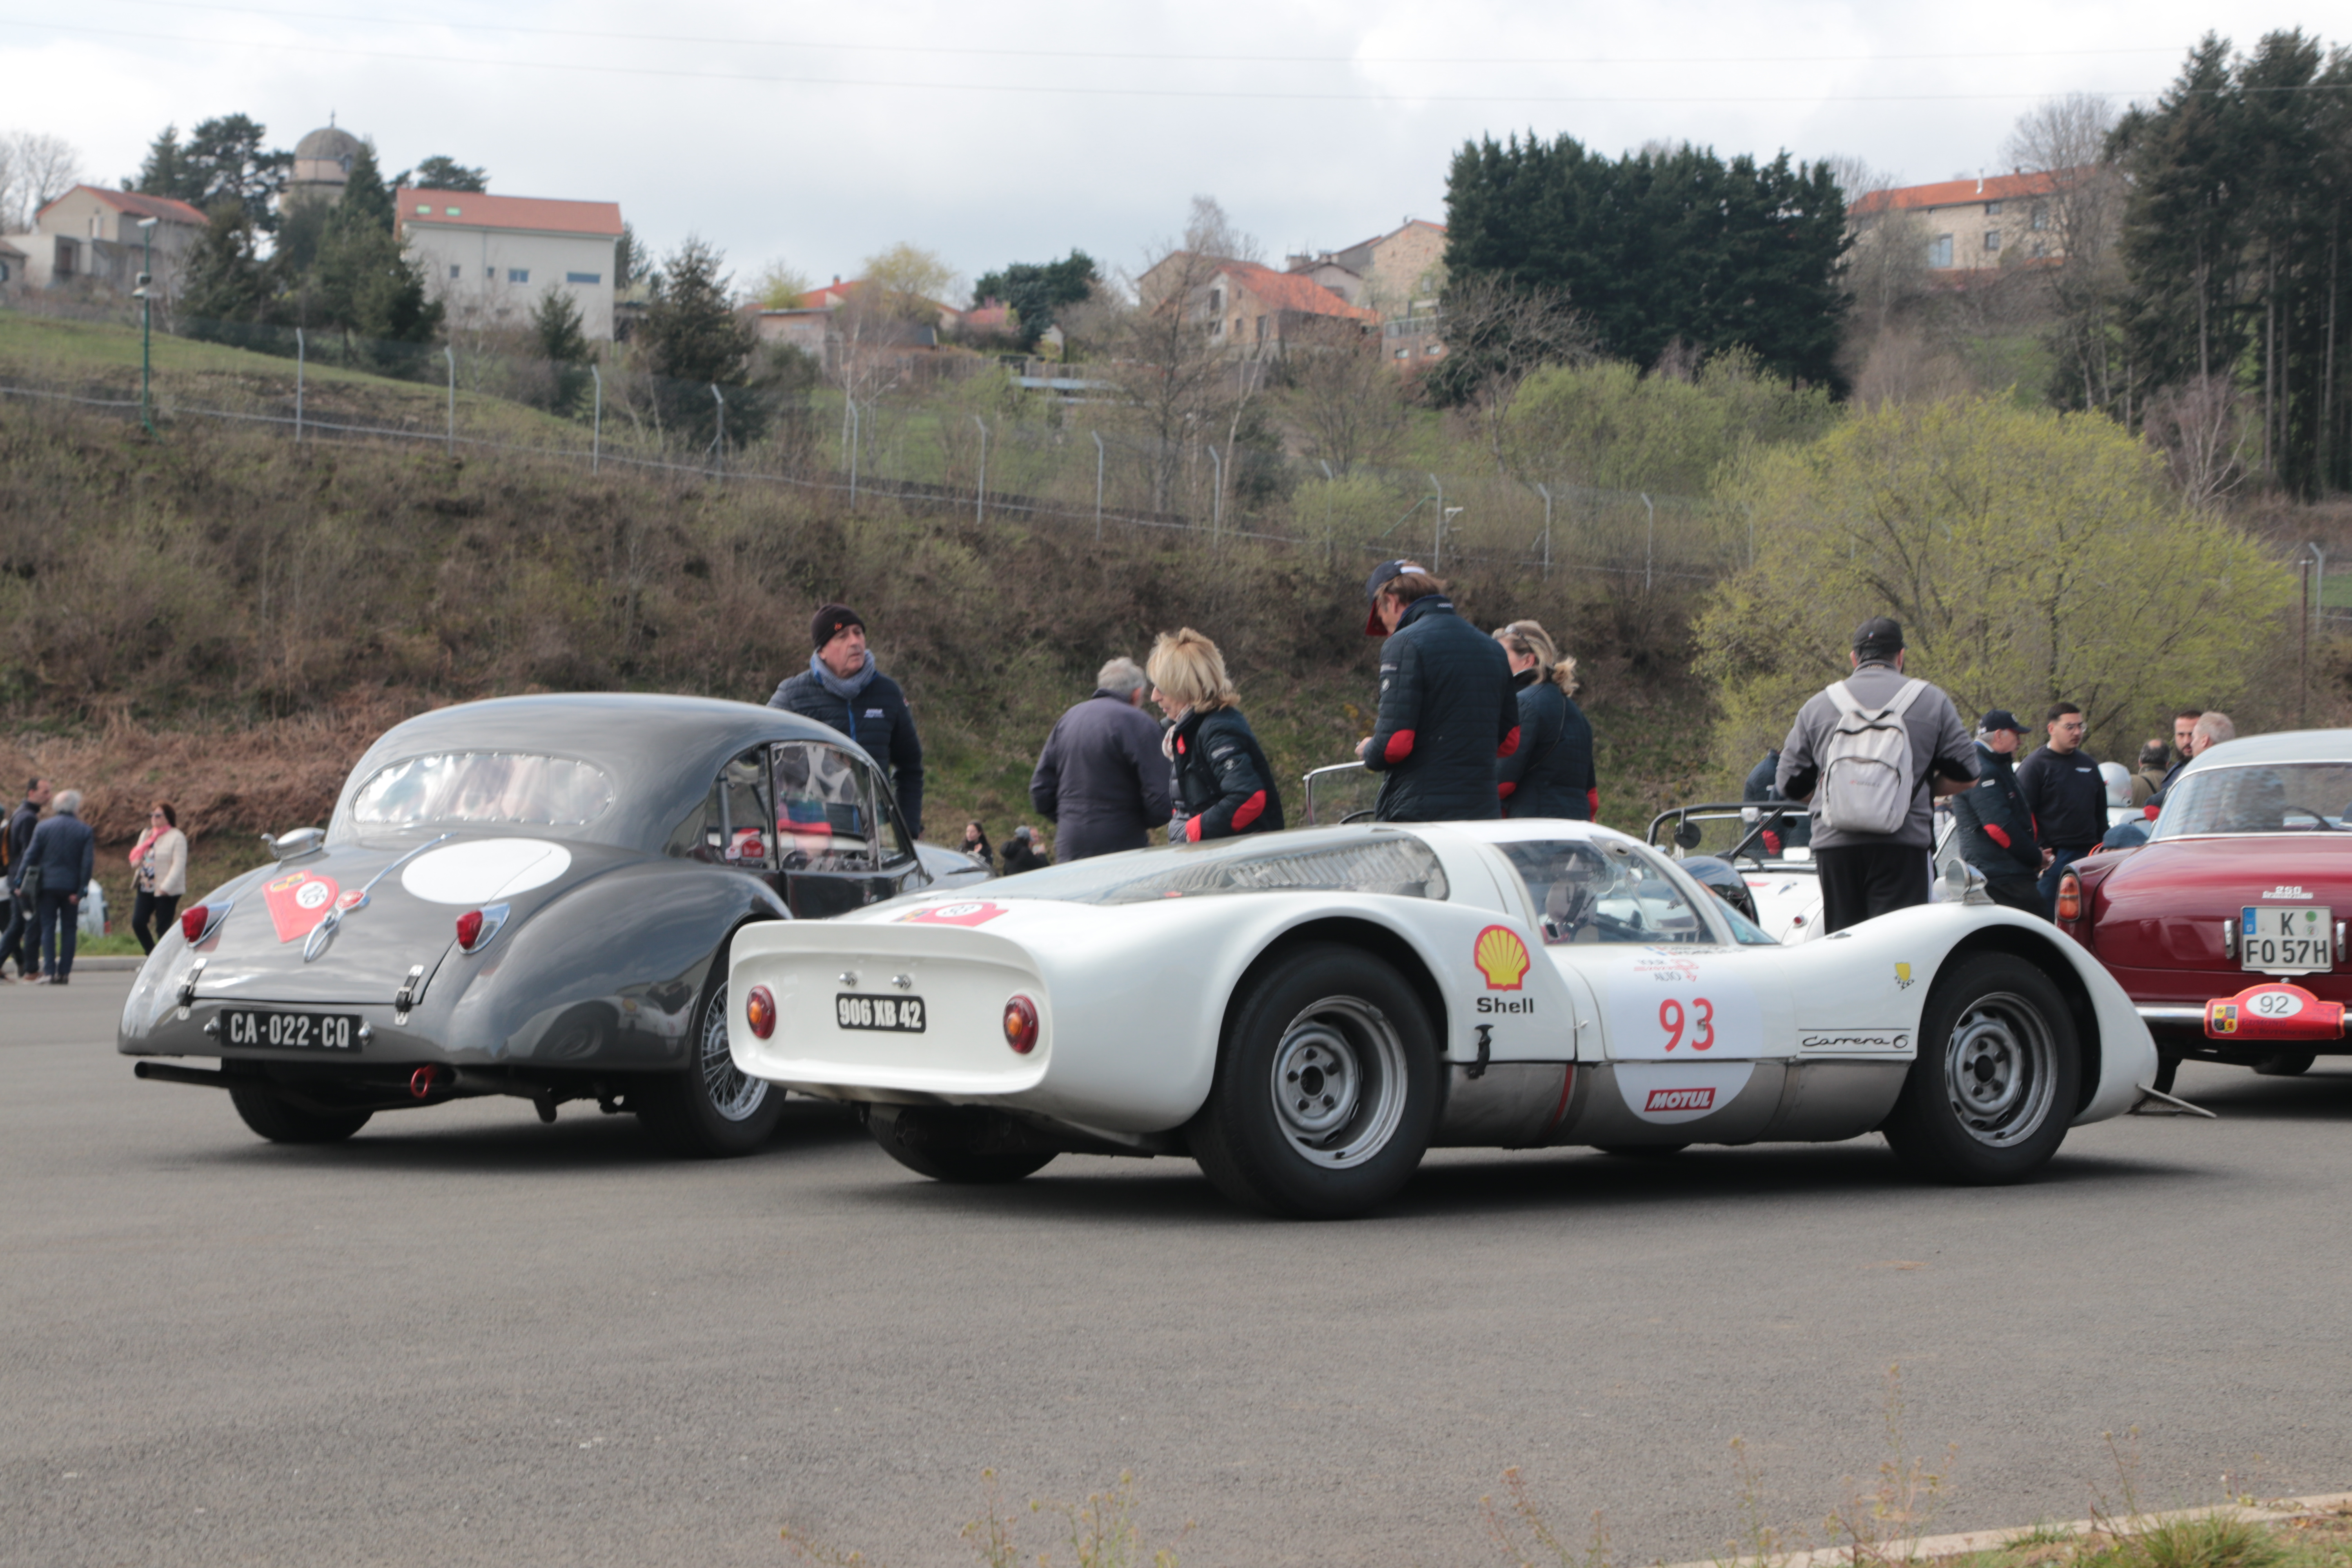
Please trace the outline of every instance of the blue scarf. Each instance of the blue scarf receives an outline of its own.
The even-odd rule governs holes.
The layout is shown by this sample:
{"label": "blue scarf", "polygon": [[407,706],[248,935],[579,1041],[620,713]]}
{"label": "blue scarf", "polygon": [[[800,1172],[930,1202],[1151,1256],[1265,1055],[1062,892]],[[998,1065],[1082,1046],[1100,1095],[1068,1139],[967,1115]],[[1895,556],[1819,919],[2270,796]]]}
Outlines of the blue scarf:
{"label": "blue scarf", "polygon": [[847,733],[851,740],[856,741],[856,701],[876,677],[878,669],[872,651],[867,649],[862,668],[857,674],[846,679],[836,677],[823,662],[820,655],[813,652],[810,661],[810,670],[828,692],[845,702],[849,723]]}

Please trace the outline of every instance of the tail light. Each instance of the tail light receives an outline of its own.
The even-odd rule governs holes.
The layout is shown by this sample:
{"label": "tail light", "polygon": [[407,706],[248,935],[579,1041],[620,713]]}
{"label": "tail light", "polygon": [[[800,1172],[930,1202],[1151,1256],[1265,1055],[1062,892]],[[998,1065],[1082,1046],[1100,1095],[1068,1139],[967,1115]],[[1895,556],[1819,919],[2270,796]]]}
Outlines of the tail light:
{"label": "tail light", "polygon": [[178,919],[184,940],[192,946],[201,942],[215,931],[233,906],[234,900],[223,900],[216,903],[194,905],[181,911]]}
{"label": "tail light", "polygon": [[2083,918],[2084,900],[2081,880],[2071,868],[2063,873],[2059,882],[2055,902],[2056,920],[2074,923]]}
{"label": "tail light", "polygon": [[765,985],[754,985],[750,990],[745,1002],[747,1021],[753,1036],[763,1040],[772,1037],[776,1023],[777,1012],[772,994]]}
{"label": "tail light", "polygon": [[1033,1051],[1038,1041],[1040,1026],[1038,1011],[1033,1001],[1023,995],[1014,995],[1005,1005],[1003,1016],[1003,1029],[1007,1045],[1017,1054],[1026,1055]]}
{"label": "tail light", "polygon": [[507,921],[510,906],[501,904],[467,911],[457,918],[456,933],[459,949],[468,954],[478,952],[493,941]]}

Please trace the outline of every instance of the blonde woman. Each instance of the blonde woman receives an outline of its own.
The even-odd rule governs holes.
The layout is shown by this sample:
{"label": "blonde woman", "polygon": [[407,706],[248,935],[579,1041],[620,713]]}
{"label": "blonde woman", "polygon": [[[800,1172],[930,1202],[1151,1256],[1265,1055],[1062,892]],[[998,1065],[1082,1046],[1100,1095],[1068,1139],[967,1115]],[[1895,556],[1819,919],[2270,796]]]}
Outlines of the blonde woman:
{"label": "blonde woman", "polygon": [[1505,817],[1555,817],[1589,820],[1597,817],[1598,799],[1591,727],[1572,697],[1578,688],[1575,659],[1562,657],[1548,633],[1534,620],[1519,620],[1493,634],[1507,657],[1517,692],[1520,744],[1498,763],[1498,791]]}
{"label": "blonde woman", "polygon": [[1171,721],[1161,745],[1172,766],[1171,791],[1176,814],[1171,824],[1171,842],[1198,842],[1251,832],[1279,831],[1285,824],[1273,771],[1242,712],[1220,652],[1210,639],[1190,627],[1159,637],[1146,666],[1154,700]]}

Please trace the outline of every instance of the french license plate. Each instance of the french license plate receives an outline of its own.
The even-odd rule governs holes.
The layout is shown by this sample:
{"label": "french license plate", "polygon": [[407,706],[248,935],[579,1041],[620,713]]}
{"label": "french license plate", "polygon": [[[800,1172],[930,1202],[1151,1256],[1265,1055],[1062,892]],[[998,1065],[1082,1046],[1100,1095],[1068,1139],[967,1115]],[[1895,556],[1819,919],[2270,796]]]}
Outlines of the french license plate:
{"label": "french license plate", "polygon": [[926,1026],[926,1009],[923,998],[913,996],[891,996],[836,994],[836,1026],[845,1030],[869,1030],[923,1033]]}
{"label": "french license plate", "polygon": [[2258,905],[2242,907],[2239,948],[2242,971],[2313,973],[2331,971],[2334,925],[2330,908],[2306,905]]}
{"label": "french license plate", "polygon": [[230,1047],[316,1050],[340,1054],[359,1054],[360,1019],[354,1016],[237,1009],[222,1012],[222,1044]]}

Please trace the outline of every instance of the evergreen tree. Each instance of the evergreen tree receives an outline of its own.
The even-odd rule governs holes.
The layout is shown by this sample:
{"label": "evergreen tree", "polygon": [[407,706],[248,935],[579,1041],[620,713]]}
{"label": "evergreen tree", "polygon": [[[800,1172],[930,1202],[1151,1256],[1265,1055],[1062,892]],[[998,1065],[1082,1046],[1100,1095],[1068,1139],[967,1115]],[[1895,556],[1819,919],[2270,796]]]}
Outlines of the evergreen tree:
{"label": "evergreen tree", "polygon": [[551,284],[542,293],[530,316],[530,331],[540,355],[549,362],[551,373],[546,407],[559,415],[570,415],[576,407],[591,379],[586,368],[593,353],[582,330],[583,317],[576,301],[564,290]]}
{"label": "evergreen tree", "polygon": [[302,313],[317,324],[341,331],[347,353],[365,356],[392,368],[403,367],[418,357],[404,346],[428,342],[439,327],[443,306],[427,299],[423,272],[402,254],[392,194],[380,175],[373,148],[363,143],[353,162],[345,189],[329,215],[320,235],[317,259],[302,295]]}
{"label": "evergreen tree", "polygon": [[425,159],[413,169],[399,175],[391,183],[397,187],[483,194],[488,190],[488,175],[486,168],[464,166],[446,156],[436,155]]}
{"label": "evergreen tree", "polygon": [[257,254],[257,237],[249,216],[239,204],[227,200],[214,206],[206,227],[191,247],[184,263],[177,308],[182,331],[188,336],[226,342],[243,342],[259,318],[269,292],[266,269]]}
{"label": "evergreen tree", "polygon": [[220,200],[234,200],[243,206],[255,227],[265,232],[274,231],[277,222],[276,199],[284,187],[292,167],[291,153],[263,149],[265,127],[246,115],[237,114],[200,121],[181,153],[182,185],[178,196],[209,210]]}
{"label": "evergreen tree", "polygon": [[1044,332],[1055,324],[1058,310],[1084,301],[1099,280],[1097,266],[1087,253],[1075,249],[1065,259],[1039,264],[1016,263],[982,276],[973,286],[975,300],[995,299],[1013,310],[1018,325],[1018,343],[1024,352],[1034,349]]}
{"label": "evergreen tree", "polygon": [[127,190],[200,204],[205,195],[200,174],[191,164],[176,133],[176,125],[167,125],[153,140],[136,179],[123,182]]}
{"label": "evergreen tree", "polygon": [[[699,447],[714,439],[719,414],[710,386],[740,387],[757,339],[731,305],[730,279],[722,274],[723,253],[698,237],[689,237],[652,279],[652,299],[635,337],[657,382],[656,405],[663,428]],[[730,443],[747,438],[758,425],[748,399],[731,399],[726,418]]]}

